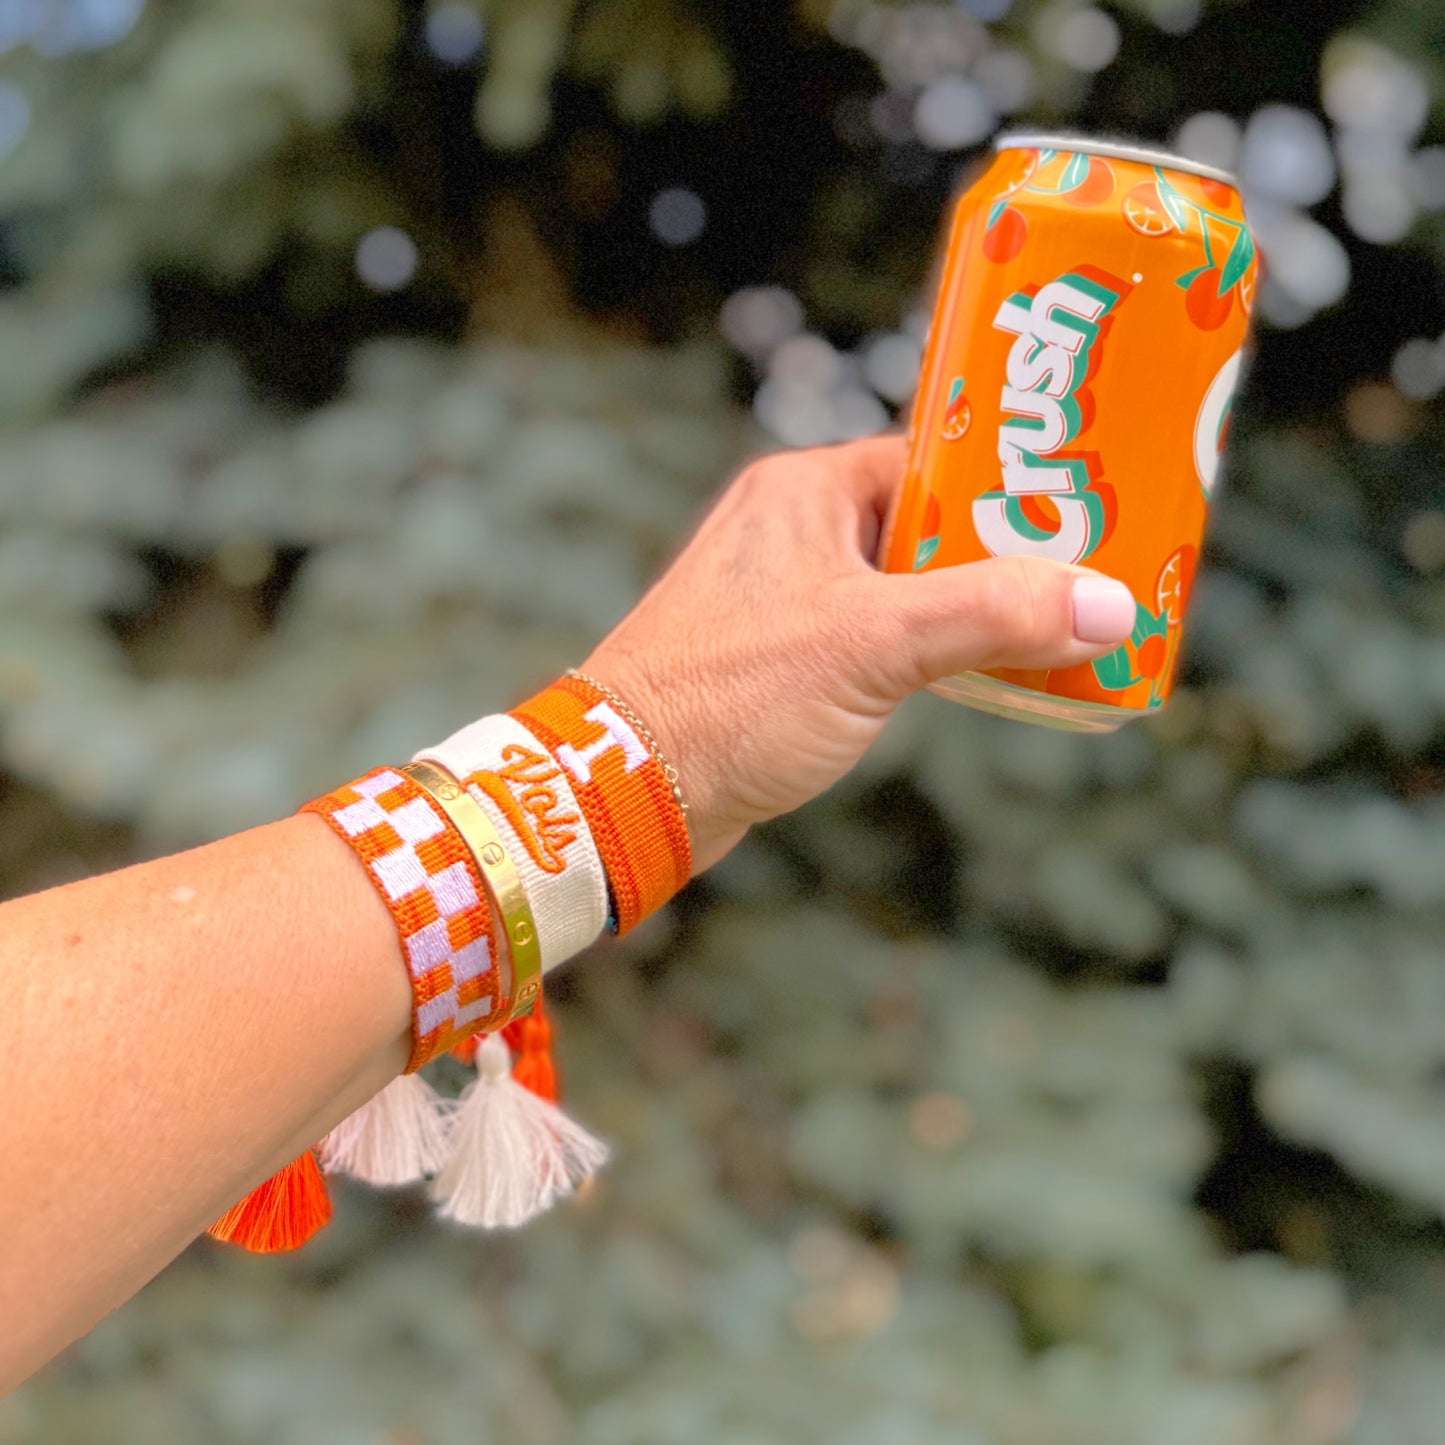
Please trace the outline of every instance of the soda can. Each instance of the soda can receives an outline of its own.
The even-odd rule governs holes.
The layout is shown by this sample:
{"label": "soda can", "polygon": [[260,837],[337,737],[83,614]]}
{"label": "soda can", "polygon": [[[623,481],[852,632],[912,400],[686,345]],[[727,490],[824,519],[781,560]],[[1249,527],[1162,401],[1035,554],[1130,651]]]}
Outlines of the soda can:
{"label": "soda can", "polygon": [[1232,177],[1221,171],[1133,144],[1016,133],[1000,138],[988,169],[958,200],[911,423],[904,483],[886,525],[878,564],[888,572],[909,572],[1017,554],[1085,565],[1127,584],[1136,601],[1136,626],[1123,646],[1089,664],[1053,670],[1002,669],[952,677],[932,685],[939,694],[998,715],[1074,730],[1108,731],[1163,704],[1173,683],[1182,623],[1244,359],[1258,270],[1256,248]]}

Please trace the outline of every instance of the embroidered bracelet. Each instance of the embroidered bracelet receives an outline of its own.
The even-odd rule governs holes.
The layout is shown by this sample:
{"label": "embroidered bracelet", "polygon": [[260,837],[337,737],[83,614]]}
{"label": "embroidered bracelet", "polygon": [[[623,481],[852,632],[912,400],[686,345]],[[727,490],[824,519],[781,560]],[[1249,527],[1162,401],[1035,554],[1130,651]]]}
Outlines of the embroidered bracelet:
{"label": "embroidered bracelet", "polygon": [[596,685],[569,675],[513,710],[510,715],[531,733],[566,771],[611,885],[618,933],[622,935],[684,887],[691,874],[691,849],[687,826],[672,787],[656,755]]}
{"label": "embroidered bracelet", "polygon": [[317,814],[354,849],[395,920],[413,992],[413,1046],[406,1072],[412,1072],[445,1050],[490,1024],[503,1009],[492,912],[478,862],[439,802],[400,770],[383,768],[306,805],[301,811]]}
{"label": "embroidered bracelet", "polygon": [[564,769],[523,725],[508,715],[494,715],[470,724],[440,744],[421,750],[414,761],[435,762],[459,779],[496,828],[520,876],[537,925],[544,972],[590,945],[603,929],[607,915],[607,878],[591,832]]}
{"label": "embroidered bracelet", "polygon": [[574,678],[596,689],[634,729],[648,747],[661,768],[665,778],[669,784],[680,812],[685,819],[688,812],[688,804],[684,801],[678,771],[664,756],[654,736],[650,730],[615,692],[589,675],[577,669],[569,669],[566,675],[570,678]]}

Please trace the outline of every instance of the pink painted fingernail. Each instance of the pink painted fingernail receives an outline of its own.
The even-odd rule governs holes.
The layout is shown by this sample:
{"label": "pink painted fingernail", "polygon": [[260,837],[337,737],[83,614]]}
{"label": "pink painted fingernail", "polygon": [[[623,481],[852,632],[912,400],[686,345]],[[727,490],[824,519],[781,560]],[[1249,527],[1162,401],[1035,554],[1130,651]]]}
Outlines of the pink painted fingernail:
{"label": "pink painted fingernail", "polygon": [[1102,576],[1083,576],[1075,579],[1073,586],[1073,628],[1076,639],[1089,643],[1121,642],[1130,634],[1135,624],[1136,604],[1128,588],[1121,582]]}

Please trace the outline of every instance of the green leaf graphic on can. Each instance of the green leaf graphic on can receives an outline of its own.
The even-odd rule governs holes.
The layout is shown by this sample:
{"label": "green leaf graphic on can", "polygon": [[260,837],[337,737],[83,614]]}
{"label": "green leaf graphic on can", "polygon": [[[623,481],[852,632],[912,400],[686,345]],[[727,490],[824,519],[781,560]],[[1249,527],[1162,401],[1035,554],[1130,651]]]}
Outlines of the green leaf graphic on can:
{"label": "green leaf graphic on can", "polygon": [[1090,165],[1089,156],[1081,151],[1072,155],[1062,175],[1057,189],[1059,194],[1064,194],[1076,189],[1084,183],[1088,176]]}
{"label": "green leaf graphic on can", "polygon": [[1100,687],[1108,691],[1122,691],[1143,679],[1134,675],[1128,649],[1122,646],[1103,657],[1093,660],[1091,665]]}
{"label": "green leaf graphic on can", "polygon": [[1164,635],[1167,631],[1168,617],[1162,614],[1157,616],[1136,602],[1136,621],[1131,633],[1130,640],[1136,648],[1140,646],[1151,637]]}
{"label": "green leaf graphic on can", "polygon": [[933,536],[922,539],[917,547],[913,564],[913,571],[921,570],[931,559],[937,551],[941,537]]}
{"label": "green leaf graphic on can", "polygon": [[1255,247],[1252,239],[1248,231],[1241,229],[1235,239],[1222,269],[1218,287],[1219,294],[1223,295],[1242,279],[1254,257]]}

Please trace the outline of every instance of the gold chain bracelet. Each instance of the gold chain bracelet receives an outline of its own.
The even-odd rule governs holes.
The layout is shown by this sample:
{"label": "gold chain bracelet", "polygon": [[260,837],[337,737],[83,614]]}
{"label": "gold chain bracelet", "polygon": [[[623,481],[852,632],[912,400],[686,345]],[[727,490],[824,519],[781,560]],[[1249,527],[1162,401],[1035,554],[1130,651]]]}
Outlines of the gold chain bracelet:
{"label": "gold chain bracelet", "polygon": [[577,669],[569,669],[567,675],[587,684],[603,695],[635,730],[652,753],[671,789],[681,814],[686,818],[689,808],[683,798],[677,770],[665,758],[653,734],[641,720],[616,693],[592,676]]}

